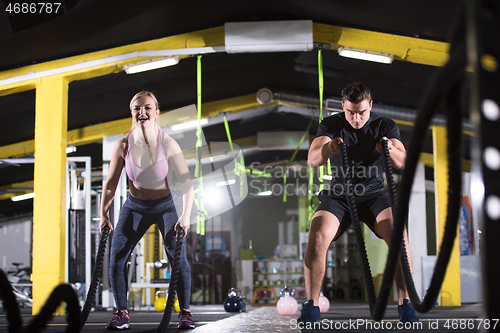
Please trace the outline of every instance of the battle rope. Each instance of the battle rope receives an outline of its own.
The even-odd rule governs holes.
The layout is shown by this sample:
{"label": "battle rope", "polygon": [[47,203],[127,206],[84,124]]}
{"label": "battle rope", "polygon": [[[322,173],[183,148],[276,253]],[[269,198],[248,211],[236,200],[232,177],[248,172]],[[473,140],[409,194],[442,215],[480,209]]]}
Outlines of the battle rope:
{"label": "battle rope", "polygon": [[[431,283],[422,303],[418,297],[411,276],[411,271],[407,265],[403,265],[403,274],[408,292],[414,308],[419,312],[427,312],[432,308],[439,293],[452,250],[457,228],[461,198],[461,171],[462,163],[461,140],[461,125],[462,117],[460,112],[462,108],[455,103],[461,102],[461,96],[460,85],[465,73],[466,61],[464,35],[453,36],[459,39],[451,42],[450,60],[439,72],[434,81],[429,85],[424,102],[419,109],[419,114],[422,113],[422,117],[418,117],[411,138],[402,179],[399,185],[399,198],[394,213],[394,227],[399,229],[393,231],[392,243],[396,231],[402,236],[403,224],[408,212],[408,204],[413,180],[423,142],[421,140],[440,101],[442,96],[448,97],[447,122],[448,144],[448,195],[447,212],[444,233]],[[464,25],[458,24],[460,33]],[[401,256],[407,256],[404,251]]]}
{"label": "battle rope", "polygon": [[344,190],[348,204],[351,220],[353,224],[356,238],[358,244],[358,248],[363,270],[369,303],[371,312],[373,312],[373,307],[376,302],[376,296],[371,271],[368,260],[366,249],[361,230],[358,213],[354,197],[350,192],[351,178],[350,171],[348,170],[349,166],[347,152],[344,141],[339,144],[341,155],[341,165],[345,175],[345,186]]}
{"label": "battle rope", "polygon": [[170,322],[173,307],[176,296],[176,292],[178,279],[180,268],[180,258],[183,242],[183,236],[184,232],[183,228],[179,226],[177,229],[176,238],[176,245],[175,245],[173,262],[171,265],[172,272],[169,287],[168,297],[166,305],[162,319],[159,326],[156,330],[157,333],[162,333],[166,331]]}
{"label": "battle rope", "polygon": [[[27,332],[34,333],[39,332],[45,328],[62,301],[66,302],[67,320],[68,324],[66,328],[65,332],[79,332],[82,328],[87,320],[91,308],[91,304],[95,301],[95,294],[102,268],[102,260],[104,255],[104,251],[109,233],[109,227],[105,227],[102,232],[97,256],[91,284],[83,311],[80,313],[80,305],[75,291],[71,285],[67,284],[62,284],[54,288],[47,301],[39,313],[24,330],[22,326],[22,319],[19,307],[17,303],[10,283],[4,271],[0,269],[0,296],[3,301],[5,309],[7,313],[8,329],[8,333],[20,333]],[[173,307],[176,296],[177,283],[180,269],[180,258],[183,242],[184,229],[178,226],[176,236],[176,243],[174,251],[174,258],[171,265],[172,271],[171,279],[169,287],[169,294],[163,316],[159,325],[156,329],[144,331],[150,333],[165,333],[170,322]]]}
{"label": "battle rope", "polygon": [[0,269],[0,296],[3,300],[5,309],[7,313],[7,319],[9,324],[8,329],[9,333],[34,332],[39,332],[45,328],[62,301],[66,302],[67,320],[68,324],[66,328],[65,332],[78,332],[80,329],[80,308],[78,298],[72,286],[68,284],[62,284],[58,286],[53,290],[44,306],[42,308],[40,312],[24,330],[22,327],[22,319],[19,308],[12,290],[12,287],[4,271]]}
{"label": "battle rope", "polygon": [[103,262],[106,246],[107,240],[111,229],[107,226],[105,226],[102,231],[95,263],[94,269],[92,275],[91,283],[89,288],[84,306],[80,316],[81,323],[81,327],[83,327],[88,318],[90,312],[93,304],[95,301],[95,297],[101,274],[102,270]]}

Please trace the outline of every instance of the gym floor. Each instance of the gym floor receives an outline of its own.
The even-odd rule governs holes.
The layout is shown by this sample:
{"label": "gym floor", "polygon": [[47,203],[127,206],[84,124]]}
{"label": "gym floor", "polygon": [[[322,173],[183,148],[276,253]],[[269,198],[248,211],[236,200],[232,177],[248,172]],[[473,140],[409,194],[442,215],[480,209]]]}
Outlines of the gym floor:
{"label": "gym floor", "polygon": [[[388,305],[383,322],[375,322],[371,320],[368,303],[332,303],[328,312],[322,314],[321,321],[319,327],[305,327],[302,332],[402,332],[431,332],[435,333],[448,332],[480,332],[482,328],[487,328],[496,324],[481,320],[483,311],[482,304],[468,304],[458,307],[435,307],[430,312],[418,315],[422,323],[416,326],[398,327],[399,319],[395,303]],[[269,332],[292,333],[302,331],[296,324],[299,313],[295,316],[280,316],[275,307],[255,307],[247,306],[247,313],[227,313],[221,305],[190,306],[197,326],[192,332],[222,333],[253,332]],[[131,328],[128,332],[138,332],[155,329],[161,320],[162,314],[157,312],[130,311]],[[112,317],[112,312],[101,311],[91,313],[81,333],[100,332],[107,332],[103,327]],[[63,332],[65,328],[65,316],[56,316],[42,332]],[[0,311],[0,332],[8,332],[7,316],[4,311]],[[178,322],[177,313],[173,313],[168,332],[180,332],[176,327]],[[22,309],[23,324],[27,325],[32,319],[30,309]]]}

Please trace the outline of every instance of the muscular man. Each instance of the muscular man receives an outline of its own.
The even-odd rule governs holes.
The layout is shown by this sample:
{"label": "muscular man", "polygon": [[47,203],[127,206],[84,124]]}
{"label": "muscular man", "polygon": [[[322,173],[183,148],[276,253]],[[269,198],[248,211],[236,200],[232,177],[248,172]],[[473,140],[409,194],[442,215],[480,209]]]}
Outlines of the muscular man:
{"label": "muscular man", "polygon": [[[326,267],[326,254],[331,242],[339,238],[347,229],[351,222],[346,195],[346,190],[354,195],[360,219],[380,238],[389,244],[393,226],[393,219],[390,198],[384,187],[381,140],[387,140],[392,168],[402,169],[405,163],[406,153],[398,128],[394,121],[371,112],[372,102],[371,92],[363,83],[357,82],[347,85],[342,92],[342,105],[344,112],[326,118],[321,122],[316,136],[311,145],[307,162],[313,167],[324,165],[330,157],[332,168],[332,181],[330,189],[321,191],[318,197],[321,202],[311,220],[308,245],[305,256],[304,266],[306,290],[308,300],[304,303],[298,323],[309,323],[318,322],[320,318],[319,303],[319,296]],[[419,320],[410,302],[400,267],[398,267],[395,278],[399,297],[398,313],[402,322],[418,322]],[[349,168],[352,184],[345,184],[344,174],[349,170],[342,170],[339,143],[345,142],[348,158],[352,163]],[[405,231],[404,240],[411,267],[411,255],[408,244],[407,236]]]}

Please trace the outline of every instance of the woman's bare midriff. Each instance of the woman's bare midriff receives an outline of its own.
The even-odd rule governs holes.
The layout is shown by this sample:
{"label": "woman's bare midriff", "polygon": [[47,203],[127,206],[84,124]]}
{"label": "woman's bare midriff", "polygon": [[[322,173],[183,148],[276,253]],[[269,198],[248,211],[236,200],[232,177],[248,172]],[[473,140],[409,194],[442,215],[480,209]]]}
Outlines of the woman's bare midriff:
{"label": "woman's bare midriff", "polygon": [[171,191],[167,185],[166,188],[162,189],[147,189],[136,187],[135,183],[134,185],[130,180],[128,181],[129,185],[129,191],[132,196],[138,199],[143,200],[153,200],[165,197],[169,195]]}

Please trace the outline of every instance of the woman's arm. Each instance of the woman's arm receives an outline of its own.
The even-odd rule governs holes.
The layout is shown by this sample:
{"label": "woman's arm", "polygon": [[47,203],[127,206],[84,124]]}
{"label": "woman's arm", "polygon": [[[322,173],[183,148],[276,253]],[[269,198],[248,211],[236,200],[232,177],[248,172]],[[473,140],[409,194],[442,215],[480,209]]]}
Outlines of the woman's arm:
{"label": "woman's arm", "polygon": [[174,227],[176,231],[179,224],[183,228],[185,237],[190,226],[190,217],[194,195],[194,191],[187,164],[181,149],[177,142],[169,136],[165,140],[165,150],[167,153],[167,157],[181,185],[182,198],[183,204],[183,211],[178,221]]}
{"label": "woman's arm", "polygon": [[110,206],[113,200],[118,183],[120,178],[124,163],[124,157],[125,143],[124,139],[120,139],[114,146],[110,163],[107,178],[103,186],[100,209],[100,223],[99,227],[101,232],[105,225],[109,226],[112,231],[113,227],[109,219],[108,212]]}

